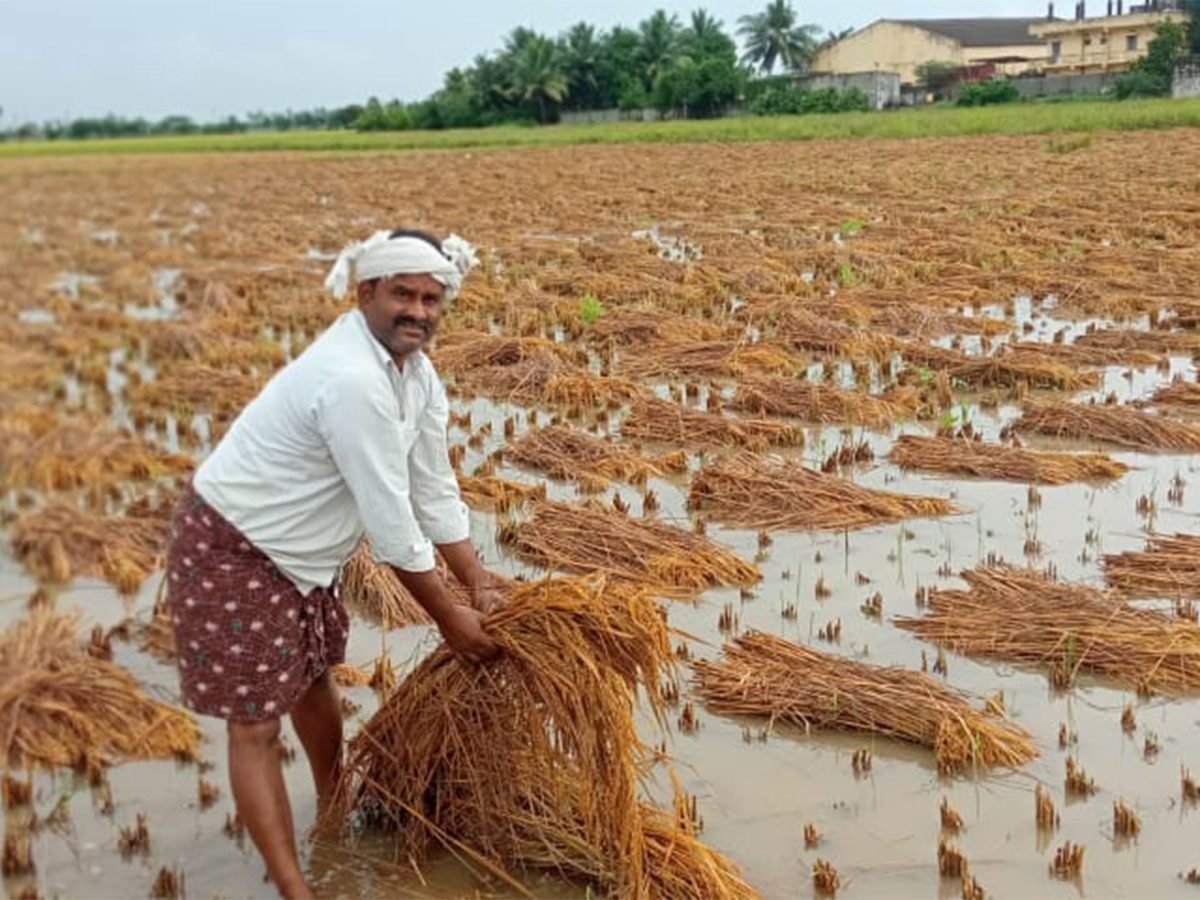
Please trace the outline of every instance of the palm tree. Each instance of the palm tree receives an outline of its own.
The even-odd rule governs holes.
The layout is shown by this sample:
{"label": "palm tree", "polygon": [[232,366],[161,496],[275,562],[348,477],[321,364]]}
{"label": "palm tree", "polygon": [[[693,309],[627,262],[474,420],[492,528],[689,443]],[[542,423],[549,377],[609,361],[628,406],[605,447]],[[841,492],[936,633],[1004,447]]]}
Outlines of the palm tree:
{"label": "palm tree", "polygon": [[512,79],[512,94],[517,99],[537,102],[539,111],[539,121],[545,123],[548,119],[547,103],[559,103],[567,96],[569,89],[568,81],[563,71],[556,43],[546,36],[534,34],[525,39],[513,58]]}
{"label": "palm tree", "polygon": [[773,70],[776,61],[780,61],[787,70],[804,71],[817,49],[820,27],[812,24],[796,25],[797,13],[788,0],[772,0],[762,13],[742,16],[739,20],[738,34],[746,39],[746,49],[742,61],[759,67],[768,74]]}
{"label": "palm tree", "polygon": [[637,60],[641,67],[648,87],[653,88],[660,76],[673,65],[681,55],[681,30],[678,19],[675,15],[668,16],[664,10],[658,9],[650,17],[639,24],[639,41]]}
{"label": "palm tree", "polygon": [[702,8],[691,12],[689,27],[684,31],[683,38],[692,55],[697,59],[729,53],[736,55],[736,46],[723,29],[722,23]]}
{"label": "palm tree", "polygon": [[560,48],[565,72],[569,83],[571,105],[577,108],[592,108],[599,89],[598,71],[603,48],[597,37],[594,26],[585,22],[579,22],[567,31]]}

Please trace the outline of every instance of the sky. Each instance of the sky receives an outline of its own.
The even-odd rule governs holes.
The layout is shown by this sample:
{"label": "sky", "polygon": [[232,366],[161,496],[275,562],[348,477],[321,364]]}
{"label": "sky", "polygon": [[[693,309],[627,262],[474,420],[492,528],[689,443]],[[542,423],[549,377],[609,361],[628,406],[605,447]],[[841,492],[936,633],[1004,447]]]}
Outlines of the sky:
{"label": "sky", "polygon": [[[685,20],[693,9],[703,6],[733,33],[739,16],[760,11],[766,0],[385,0],[5,0],[0,0],[0,126],[109,114],[152,118],[179,113],[205,122],[256,110],[275,111],[341,106],[375,96],[415,101],[435,92],[449,68],[468,65],[477,54],[497,51],[512,28],[523,25],[554,36],[581,19],[605,29],[619,23],[631,27],[661,7]],[[801,22],[814,22],[828,32],[863,26],[879,18],[925,18],[979,16],[1037,16],[1046,13],[1045,0],[845,0],[819,4],[793,0]]]}

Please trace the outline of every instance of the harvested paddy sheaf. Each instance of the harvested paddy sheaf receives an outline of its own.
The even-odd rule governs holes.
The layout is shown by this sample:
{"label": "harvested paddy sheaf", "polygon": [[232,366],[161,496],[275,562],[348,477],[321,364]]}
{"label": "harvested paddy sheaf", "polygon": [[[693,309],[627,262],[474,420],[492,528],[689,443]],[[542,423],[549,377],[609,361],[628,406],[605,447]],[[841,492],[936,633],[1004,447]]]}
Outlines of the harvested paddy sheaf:
{"label": "harvested paddy sheaf", "polygon": [[1013,322],[988,316],[969,316],[951,313],[929,306],[907,302],[889,304],[873,312],[870,319],[870,327],[882,329],[896,335],[922,341],[952,334],[992,336],[1007,334],[1013,330]]}
{"label": "harvested paddy sheaf", "polygon": [[1132,351],[1137,350],[1160,354],[1172,353],[1193,355],[1200,352],[1200,334],[1156,330],[1097,329],[1079,336],[1075,342],[1077,346],[1115,351]]}
{"label": "harvested paddy sheaf", "polygon": [[154,700],[146,694],[127,670],[90,654],[77,635],[78,622],[76,616],[57,616],[46,610],[38,610],[8,627],[0,637],[0,766],[69,766],[86,759],[93,764],[108,764],[130,759],[192,758],[198,748],[200,732],[191,716],[183,710]]}
{"label": "harvested paddy sheaf", "polygon": [[142,418],[150,411],[186,416],[199,412],[210,412],[218,423],[229,423],[256,396],[266,379],[264,374],[256,377],[222,367],[218,368],[207,364],[187,362],[173,367],[155,379],[131,387],[129,393],[130,402],[136,415]]}
{"label": "harvested paddy sheaf", "polygon": [[616,401],[624,401],[646,394],[646,389],[627,378],[592,374],[583,367],[553,354],[540,354],[506,365],[493,366],[472,370],[461,379],[463,387],[476,393],[504,400],[546,404],[569,403],[592,407]]}
{"label": "harvested paddy sheaf", "polygon": [[12,526],[13,553],[40,582],[62,583],[78,576],[98,576],[109,580],[123,593],[133,593],[152,570],[161,566],[168,526],[166,519],[170,505],[165,505],[157,512],[143,516],[107,516],[58,503],[23,515]]}
{"label": "harvested paddy sheaf", "polygon": [[[370,621],[377,622],[386,630],[417,624],[431,624],[432,619],[400,581],[390,566],[374,561],[369,541],[364,540],[342,568],[338,584],[339,595],[348,608],[362,615]],[[449,574],[448,569],[439,557],[439,569],[447,586],[453,591],[459,585]]]}
{"label": "harvested paddy sheaf", "polygon": [[918,392],[908,388],[897,388],[878,396],[785,377],[759,377],[740,378],[736,392],[730,403],[732,408],[760,415],[788,416],[804,421],[825,424],[844,423],[874,428],[885,428],[895,422],[915,416],[920,404]]}
{"label": "harvested paddy sheaf", "polygon": [[535,337],[496,335],[467,330],[461,330],[438,336],[433,358],[439,373],[461,375],[481,368],[508,367],[540,357],[551,357],[567,364],[585,365],[588,356],[577,346]]}
{"label": "harvested paddy sheaf", "polygon": [[632,518],[624,513],[605,507],[551,501],[533,504],[531,517],[527,521],[502,525],[497,539],[524,559],[545,568],[604,574],[613,578],[651,586],[660,591],[692,593],[717,585],[750,585],[762,578],[758,568],[710,539],[654,520]]}
{"label": "harvested paddy sheaf", "polygon": [[601,317],[589,327],[588,335],[594,341],[600,343],[612,343],[618,346],[659,342],[669,339],[695,341],[715,341],[721,337],[721,327],[714,323],[688,316],[680,316],[658,307],[625,308],[612,317]]}
{"label": "harvested paddy sheaf", "polygon": [[552,425],[532,430],[505,451],[505,459],[543,471],[553,477],[565,479],[623,479],[638,483],[649,477],[682,472],[687,468],[686,454],[681,451],[655,457],[647,457],[621,444],[599,438],[563,425]]}
{"label": "harvested paddy sheaf", "polygon": [[803,362],[778,344],[723,341],[693,341],[673,339],[652,342],[620,357],[617,367],[621,374],[634,378],[652,380],[683,376],[743,376],[755,374],[789,374],[801,370]]}
{"label": "harvested paddy sheaf", "polygon": [[473,509],[495,512],[503,512],[518,508],[533,500],[544,500],[546,496],[546,486],[544,482],[534,485],[526,484],[494,476],[477,476],[457,475],[462,500]]}
{"label": "harvested paddy sheaf", "polygon": [[951,514],[959,510],[949,501],[934,497],[907,495],[862,487],[842,478],[820,472],[786,461],[743,454],[702,467],[693,477],[688,498],[689,508],[724,523],[745,528],[806,530],[829,529],[851,529],[913,517],[930,517]]}
{"label": "harvested paddy sheaf", "polygon": [[1013,723],[969,704],[966,698],[925,674],[894,666],[879,666],[826,654],[769,634],[751,630],[726,644],[719,661],[693,661],[697,689],[712,711],[723,714],[763,716],[808,730],[839,730],[886,735],[933,749],[941,772],[956,772],[973,762],[988,765],[1018,766],[1037,756],[1028,732]]}
{"label": "harvested paddy sheaf", "polygon": [[735,447],[762,450],[772,446],[804,446],[804,430],[786,423],[765,419],[731,419],[720,414],[701,410],[662,400],[649,399],[635,402],[629,414],[621,424],[621,437],[702,448],[728,448]]}
{"label": "harvested paddy sheaf", "polygon": [[1076,390],[1100,384],[1099,373],[1082,371],[1057,360],[1023,353],[1009,353],[1003,345],[994,354],[986,356],[971,356],[960,351],[911,341],[903,344],[898,350],[909,365],[946,373],[949,377],[973,387],[1015,387],[1019,385],[1041,389]]}
{"label": "harvested paddy sheaf", "polygon": [[1009,481],[1024,481],[1055,485],[1076,481],[1096,481],[1118,479],[1128,470],[1127,466],[1099,453],[1070,454],[1032,451],[1017,447],[985,443],[963,437],[925,437],[901,435],[888,455],[889,460],[903,468]]}
{"label": "harvested paddy sheaf", "polygon": [[852,325],[832,317],[825,311],[819,312],[791,304],[775,311],[774,324],[774,336],[792,349],[814,351],[822,353],[883,360],[895,350],[898,342],[889,334]]}
{"label": "harvested paddy sheaf", "polygon": [[435,846],[444,845],[467,863],[514,885],[509,869],[550,870],[616,896],[643,898],[701,897],[746,898],[756,895],[726,859],[697,841],[691,831],[638,799],[638,788],[650,761],[632,720],[636,696],[642,697],[661,724],[666,706],[661,686],[673,681],[668,629],[658,606],[642,592],[598,580],[554,579],[516,588],[505,607],[489,616],[487,627],[501,653],[487,668],[463,664],[443,645],[422,661],[350,743],[346,766],[328,815],[344,821],[356,809],[378,822],[396,826],[396,857],[421,863]]}
{"label": "harvested paddy sheaf", "polygon": [[62,491],[85,488],[96,505],[100,505],[109,489],[119,481],[151,479],[165,475],[177,475],[191,471],[194,465],[189,456],[161,452],[125,432],[79,418],[61,420],[47,410],[27,408],[6,413],[0,424],[0,487],[33,488],[45,491]]}
{"label": "harvested paddy sheaf", "polygon": [[1200,450],[1200,426],[1182,422],[1127,406],[1073,403],[1064,401],[1029,401],[1023,407],[1021,416],[1014,424],[1014,430],[1062,438],[1090,440],[1143,451],[1164,453]]}
{"label": "harvested paddy sheaf", "polygon": [[1005,353],[1010,360],[1022,360],[1032,363],[1036,362],[1074,366],[1106,366],[1122,364],[1144,366],[1154,365],[1164,359],[1164,355],[1135,348],[1111,348],[1082,346],[1078,344],[1031,342],[1007,344]]}
{"label": "harvested paddy sheaf", "polygon": [[1110,586],[1124,593],[1172,598],[1181,596],[1194,597],[1200,596],[1200,536],[1177,534],[1173,536],[1155,535],[1148,538],[1146,550],[1140,551],[1128,551],[1117,554],[1106,554],[1102,560],[1106,580]]}
{"label": "harvested paddy sheaf", "polygon": [[1175,406],[1191,408],[1200,407],[1200,383],[1177,381],[1173,381],[1172,383],[1157,389],[1151,398],[1151,403],[1167,406]]}
{"label": "harvested paddy sheaf", "polygon": [[1200,628],[1193,622],[1124,604],[1113,594],[1086,586],[1057,583],[1034,571],[1005,568],[979,568],[961,573],[969,589],[931,590],[925,616],[896,618],[894,623],[926,640],[968,656],[987,657],[1050,668],[1054,683],[1066,686],[1081,672],[1091,673],[1140,691],[1180,694],[1200,689]]}

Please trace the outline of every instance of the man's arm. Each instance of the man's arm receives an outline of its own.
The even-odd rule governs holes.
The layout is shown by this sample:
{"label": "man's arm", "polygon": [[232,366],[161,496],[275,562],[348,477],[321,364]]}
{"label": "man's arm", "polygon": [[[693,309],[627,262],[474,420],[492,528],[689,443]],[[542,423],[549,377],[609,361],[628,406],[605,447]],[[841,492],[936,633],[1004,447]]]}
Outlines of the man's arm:
{"label": "man's arm", "polygon": [[437,548],[458,580],[468,589],[473,606],[486,614],[504,603],[498,590],[498,586],[492,575],[481,563],[473,545],[469,539],[450,543],[437,544]]}

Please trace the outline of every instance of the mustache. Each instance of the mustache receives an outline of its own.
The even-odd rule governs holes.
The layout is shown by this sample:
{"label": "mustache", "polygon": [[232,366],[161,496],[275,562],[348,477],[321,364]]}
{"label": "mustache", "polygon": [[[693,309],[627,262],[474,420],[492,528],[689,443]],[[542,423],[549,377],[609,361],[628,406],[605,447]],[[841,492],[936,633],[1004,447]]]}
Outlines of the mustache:
{"label": "mustache", "polygon": [[419,329],[428,335],[429,331],[429,323],[407,316],[398,316],[393,321],[393,325],[397,328],[406,327]]}

